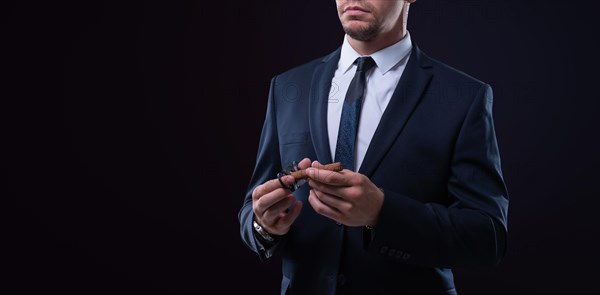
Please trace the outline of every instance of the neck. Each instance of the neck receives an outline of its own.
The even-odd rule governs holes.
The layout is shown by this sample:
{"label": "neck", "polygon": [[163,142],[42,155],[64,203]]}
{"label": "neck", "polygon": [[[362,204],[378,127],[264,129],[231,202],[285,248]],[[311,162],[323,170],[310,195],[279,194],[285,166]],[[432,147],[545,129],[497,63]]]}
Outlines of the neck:
{"label": "neck", "polygon": [[402,40],[407,35],[406,29],[404,29],[401,34],[396,34],[389,36],[385,36],[381,35],[371,40],[367,41],[363,41],[357,40],[349,36],[347,36],[349,43],[354,50],[358,53],[363,56],[372,54],[380,50],[390,46]]}

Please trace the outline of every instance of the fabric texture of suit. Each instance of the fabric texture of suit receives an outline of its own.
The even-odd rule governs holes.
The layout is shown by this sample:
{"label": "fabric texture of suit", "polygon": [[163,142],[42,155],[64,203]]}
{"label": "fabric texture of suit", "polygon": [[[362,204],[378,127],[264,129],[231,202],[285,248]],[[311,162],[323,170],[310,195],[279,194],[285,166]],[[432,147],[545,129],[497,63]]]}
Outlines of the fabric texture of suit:
{"label": "fabric texture of suit", "polygon": [[385,196],[378,223],[373,232],[363,227],[346,227],[316,213],[308,202],[309,186],[305,185],[293,194],[304,203],[303,210],[288,232],[276,245],[265,245],[253,232],[252,192],[255,187],[275,177],[282,168],[305,157],[325,163],[332,162],[327,131],[327,107],[331,83],[340,55],[339,49],[325,57],[295,68],[273,78],[254,172],[239,217],[242,240],[264,260],[277,255],[283,258],[282,294],[456,294],[451,268],[497,265],[506,251],[508,196],[501,170],[499,153],[492,118],[492,91],[490,86],[426,56],[415,44],[404,73],[381,119],[359,171],[384,191]]}

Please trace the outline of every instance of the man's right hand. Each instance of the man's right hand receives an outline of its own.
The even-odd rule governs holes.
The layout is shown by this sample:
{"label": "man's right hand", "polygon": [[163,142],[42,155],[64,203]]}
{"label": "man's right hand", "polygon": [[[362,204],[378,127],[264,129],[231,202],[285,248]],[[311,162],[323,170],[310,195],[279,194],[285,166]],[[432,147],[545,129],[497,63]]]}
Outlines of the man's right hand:
{"label": "man's right hand", "polygon": [[[293,223],[299,215],[302,207],[302,202],[296,199],[290,191],[282,186],[278,179],[273,179],[255,188],[252,194],[252,203],[255,221],[265,229],[269,234],[278,235],[283,235],[287,233]],[[310,168],[311,161],[307,157],[298,164],[301,169]],[[288,187],[294,183],[294,178],[290,175],[282,177],[282,180]]]}

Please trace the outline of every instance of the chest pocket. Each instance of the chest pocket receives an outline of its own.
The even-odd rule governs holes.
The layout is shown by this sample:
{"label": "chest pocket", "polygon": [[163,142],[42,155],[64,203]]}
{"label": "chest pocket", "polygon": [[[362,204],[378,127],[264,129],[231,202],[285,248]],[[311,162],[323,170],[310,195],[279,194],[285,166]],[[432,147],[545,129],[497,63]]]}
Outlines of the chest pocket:
{"label": "chest pocket", "polygon": [[294,161],[298,162],[299,161],[306,157],[310,158],[312,160],[316,159],[315,153],[310,134],[307,130],[304,132],[289,132],[283,133],[279,135],[279,140],[281,163],[284,167],[290,165]]}

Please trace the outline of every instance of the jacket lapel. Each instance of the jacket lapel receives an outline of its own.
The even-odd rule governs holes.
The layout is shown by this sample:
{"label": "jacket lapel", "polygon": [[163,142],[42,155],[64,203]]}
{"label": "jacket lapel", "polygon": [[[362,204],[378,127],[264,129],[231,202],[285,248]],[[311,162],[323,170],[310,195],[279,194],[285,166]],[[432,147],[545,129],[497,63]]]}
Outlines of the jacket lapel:
{"label": "jacket lapel", "polygon": [[327,108],[331,84],[340,56],[341,48],[338,49],[322,59],[320,63],[315,70],[312,78],[309,99],[309,126],[313,145],[317,155],[317,159],[310,159],[319,161],[322,163],[331,163],[332,159],[331,155],[328,135],[327,118]]}
{"label": "jacket lapel", "polygon": [[404,127],[421,98],[432,76],[432,67],[427,57],[417,47],[413,42],[413,49],[407,65],[401,78],[384,113],[371,141],[361,166],[359,172],[370,177],[386,154]]}

